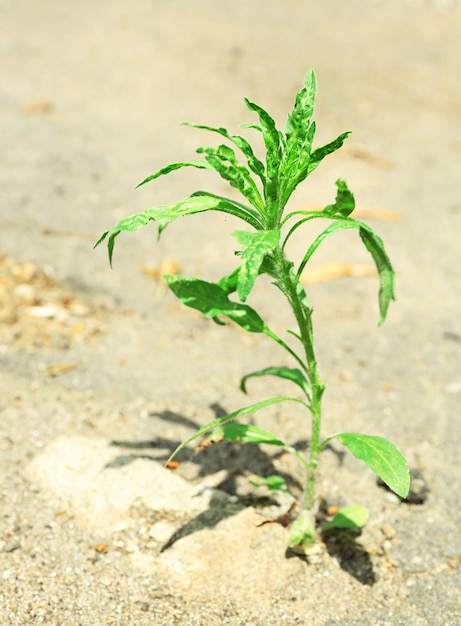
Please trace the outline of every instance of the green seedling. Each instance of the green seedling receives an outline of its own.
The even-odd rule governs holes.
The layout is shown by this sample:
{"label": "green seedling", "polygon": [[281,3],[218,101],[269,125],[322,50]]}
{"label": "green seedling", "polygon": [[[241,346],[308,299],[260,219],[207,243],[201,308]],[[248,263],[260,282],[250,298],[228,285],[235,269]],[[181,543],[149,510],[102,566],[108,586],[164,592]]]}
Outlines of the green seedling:
{"label": "green seedling", "polygon": [[[157,222],[159,236],[170,222],[182,217],[213,210],[226,213],[244,221],[245,229],[235,231],[238,266],[216,283],[186,276],[168,275],[164,277],[169,288],[185,304],[221,325],[224,317],[250,333],[264,334],[287,353],[294,366],[278,365],[252,372],[243,377],[240,387],[246,393],[248,383],[253,377],[272,376],[291,381],[299,395],[273,397],[248,405],[203,426],[176,449],[171,458],[195,438],[208,434],[212,440],[217,437],[242,443],[270,444],[293,454],[304,467],[306,476],[304,501],[300,515],[291,527],[289,546],[307,545],[315,540],[318,532],[315,527],[316,487],[320,452],[334,439],[363,461],[400,497],[405,498],[409,489],[409,472],[405,459],[393,444],[382,437],[348,432],[340,433],[321,439],[322,402],[325,386],[320,376],[314,348],[313,311],[300,278],[305,267],[324,240],[341,230],[355,229],[378,269],[380,325],[384,322],[390,301],[394,299],[394,271],[381,239],[370,226],[352,216],[355,206],[355,198],[343,180],[337,180],[336,200],[321,210],[287,210],[287,204],[296,187],[312,173],[326,156],[340,148],[350,133],[344,133],[326,145],[314,148],[315,123],[312,119],[316,88],[315,74],[312,70],[307,73],[303,87],[296,96],[294,107],[287,120],[285,134],[278,130],[272,117],[263,108],[246,99],[247,108],[258,117],[258,122],[242,126],[260,133],[265,147],[265,162],[259,160],[247,138],[229,133],[225,128],[188,124],[193,127],[211,132],[227,140],[216,147],[201,147],[197,151],[204,159],[170,164],[142,181],[141,185],[181,168],[188,167],[215,171],[243,196],[242,202],[201,190],[171,206],[158,206],[124,219],[101,236],[96,245],[106,239],[111,264],[115,239],[123,231],[134,231],[152,221]],[[258,427],[237,422],[238,418],[282,402],[297,403],[305,408],[310,418],[309,448],[306,455],[269,432]],[[291,309],[296,327],[287,331],[291,344],[276,334],[255,310],[245,303],[258,277],[267,274],[286,300]],[[310,242],[302,259],[296,265],[287,255],[287,244],[300,227],[314,220],[326,222],[326,227]],[[342,508],[325,528],[361,527],[367,520],[366,508],[355,506]]]}
{"label": "green seedling", "polygon": [[277,493],[287,491],[287,486],[285,481],[282,476],[276,475],[271,475],[266,477],[262,477],[253,474],[248,477],[248,481],[255,487],[265,486],[271,493]]}

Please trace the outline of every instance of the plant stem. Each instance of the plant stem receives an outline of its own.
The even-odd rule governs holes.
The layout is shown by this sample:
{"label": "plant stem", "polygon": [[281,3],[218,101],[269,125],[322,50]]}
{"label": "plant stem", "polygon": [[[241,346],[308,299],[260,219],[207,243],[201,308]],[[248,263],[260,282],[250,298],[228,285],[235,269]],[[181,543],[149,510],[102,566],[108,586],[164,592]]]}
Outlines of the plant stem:
{"label": "plant stem", "polygon": [[311,386],[312,394],[310,401],[311,423],[311,431],[305,497],[305,507],[308,511],[312,510],[315,502],[315,487],[320,449],[321,411],[321,401],[325,387],[320,378],[318,371],[314,348],[312,323],[311,319],[312,310],[307,303],[304,292],[292,270],[292,264],[280,248],[275,255],[275,262],[277,266],[280,285],[291,307],[299,329],[299,334],[305,355],[307,372]]}

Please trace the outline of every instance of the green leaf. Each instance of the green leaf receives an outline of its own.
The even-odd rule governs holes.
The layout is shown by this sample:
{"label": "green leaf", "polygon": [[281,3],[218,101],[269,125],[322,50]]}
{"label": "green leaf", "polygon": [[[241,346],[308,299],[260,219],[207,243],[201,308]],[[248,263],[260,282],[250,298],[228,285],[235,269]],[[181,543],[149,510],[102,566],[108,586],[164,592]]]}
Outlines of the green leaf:
{"label": "green leaf", "polygon": [[[301,367],[305,371],[307,375],[309,372],[308,368],[304,362],[294,350],[283,340],[266,325],[264,333],[290,354],[293,358]],[[300,335],[298,335],[288,330],[287,332],[294,335],[297,339],[300,339]]]}
{"label": "green leaf", "polygon": [[278,130],[273,119],[263,108],[245,98],[245,102],[249,110],[258,114],[260,123],[260,126],[251,125],[252,128],[256,128],[262,132],[264,142],[266,150],[266,183],[264,189],[264,195],[269,211],[269,215],[272,216],[277,213],[279,173],[279,169],[282,156],[282,135]]}
{"label": "green leaf", "polygon": [[239,163],[232,148],[223,144],[215,148],[211,147],[199,148],[197,152],[206,154],[206,160],[213,169],[220,174],[222,178],[229,182],[231,186],[239,190],[242,194],[259,212],[264,213],[265,206],[258,188],[250,172],[246,167]]}
{"label": "green leaf", "polygon": [[244,124],[240,124],[240,128],[248,129],[252,129],[256,130],[262,134],[263,132],[261,125],[254,123],[242,123]]}
{"label": "green leaf", "polygon": [[249,378],[270,375],[289,380],[299,386],[308,397],[310,390],[308,380],[300,370],[296,368],[290,368],[283,366],[275,366],[273,367],[268,367],[251,373],[246,375],[241,379],[240,388],[244,393],[247,393],[246,383]]}
{"label": "green leaf", "polygon": [[304,145],[306,133],[309,127],[309,123],[313,113],[316,93],[316,78],[313,69],[310,69],[306,75],[303,88],[297,93],[293,110],[289,115],[286,125],[286,147],[287,151],[293,146],[297,145],[300,146]]}
{"label": "green leaf", "polygon": [[367,523],[369,515],[367,507],[359,506],[360,505],[344,506],[340,509],[331,521],[321,528],[321,533],[334,528],[362,528]]}
{"label": "green leaf", "polygon": [[354,196],[344,181],[340,179],[336,181],[337,191],[335,203],[324,208],[322,212],[332,216],[348,217],[353,211],[355,207],[355,201]]}
{"label": "green leaf", "polygon": [[315,133],[315,123],[310,124],[316,95],[316,80],[314,72],[310,70],[306,75],[303,88],[296,96],[294,107],[287,120],[285,149],[280,169],[280,203],[283,208],[297,185],[307,177],[313,140]]}
{"label": "green leaf", "polygon": [[171,164],[162,168],[155,173],[149,176],[139,183],[136,188],[138,188],[147,183],[171,172],[185,167],[193,167],[199,169],[212,169],[208,163],[204,161],[190,161],[188,162],[180,162]]}
{"label": "green leaf", "polygon": [[253,474],[248,477],[248,481],[253,485],[257,487],[262,486],[266,486],[271,493],[276,493],[285,492],[288,490],[287,485],[285,479],[281,476],[277,475],[273,475],[265,477],[258,476]]}
{"label": "green leaf", "polygon": [[263,320],[252,308],[247,305],[231,301],[226,291],[217,284],[204,281],[199,279],[176,275],[165,275],[164,278],[168,286],[173,292],[185,305],[201,312],[205,317],[214,318],[221,316],[227,317],[249,332],[265,332],[266,326]]}
{"label": "green leaf", "polygon": [[313,122],[308,128],[302,144],[298,145],[290,146],[290,152],[285,152],[280,171],[280,206],[284,208],[290,197],[297,186],[305,180],[309,173],[308,168],[310,157],[312,144],[315,133],[315,123]]}
{"label": "green leaf", "polygon": [[[321,232],[316,238],[310,246],[303,258],[298,269],[297,274],[298,280],[304,268],[314,253],[325,239],[337,231],[348,229],[359,228],[359,224],[354,220],[345,218],[346,219],[337,219]],[[325,215],[319,215],[319,217],[325,217]]]}
{"label": "green leaf", "polygon": [[304,544],[306,547],[314,544],[316,539],[315,525],[315,521],[312,514],[308,511],[303,511],[292,525],[290,528],[289,535],[288,546],[291,548]]}
{"label": "green leaf", "polygon": [[[406,498],[408,494],[410,485],[410,478],[408,466],[404,457],[392,443],[382,437],[352,433],[340,433],[328,439],[336,438],[357,458],[364,461],[372,471],[376,473],[388,486],[389,488],[402,498]],[[326,441],[322,442],[322,448]]]}
{"label": "green leaf", "polygon": [[323,159],[330,154],[341,148],[345,140],[351,133],[350,131],[340,134],[336,139],[331,142],[312,151],[309,162],[307,170],[307,175],[310,175],[318,166]]}
{"label": "green leaf", "polygon": [[[213,428],[209,439],[212,441],[219,437],[225,440],[237,442],[244,444],[250,443],[272,445],[279,447],[293,455],[303,464],[307,470],[309,466],[307,460],[292,446],[284,442],[280,439],[270,432],[256,426],[237,423],[227,423],[217,428]],[[305,406],[304,402],[296,398],[290,397],[284,397],[284,400],[301,403]],[[277,397],[264,402],[278,401]]]}
{"label": "green leaf", "polygon": [[[305,216],[293,225],[284,240],[282,247],[284,249],[287,242],[296,230],[304,223],[313,219],[324,218],[334,219],[346,218],[351,214],[355,207],[355,200],[345,181],[338,179],[336,182],[337,190],[335,203],[328,205],[321,211],[316,210],[305,211],[301,210],[293,211],[286,215],[283,221],[283,225],[290,219],[295,216],[300,215]],[[353,228],[352,224],[351,226],[335,227],[339,229],[346,228]],[[319,239],[319,244],[323,240]]]}
{"label": "green leaf", "polygon": [[240,256],[241,264],[237,285],[237,292],[239,297],[242,302],[246,300],[259,274],[261,266],[267,254],[275,249],[278,245],[280,237],[280,231],[276,230],[265,230],[254,233],[250,233],[246,231],[236,231],[232,233],[236,238],[239,243],[245,247]]}
{"label": "green leaf", "polygon": [[246,444],[261,444],[274,445],[289,451],[292,451],[292,446],[290,446],[281,440],[270,432],[255,426],[251,425],[236,423],[229,423],[217,429],[214,429],[210,436],[211,440],[217,436],[221,436],[224,440]]}
{"label": "green leaf", "polygon": [[394,289],[395,279],[395,274],[390,260],[385,250],[384,245],[382,240],[370,227],[365,224],[361,223],[359,231],[362,240],[366,248],[372,256],[376,265],[378,272],[380,281],[379,300],[380,316],[381,314],[379,325],[382,325],[386,317],[390,301],[395,299]]}
{"label": "green leaf", "polygon": [[233,270],[230,274],[220,279],[217,283],[225,292],[228,296],[233,293],[236,292],[239,273],[240,271],[240,266]]}
{"label": "green leaf", "polygon": [[115,239],[122,231],[134,231],[146,225],[151,221],[158,222],[162,229],[169,223],[181,217],[211,210],[221,211],[230,214],[243,220],[255,228],[261,228],[261,223],[254,217],[253,210],[231,200],[205,192],[198,192],[171,206],[158,206],[147,210],[143,212],[123,219],[114,227],[105,231],[93,247],[95,248],[108,237],[108,250],[110,263],[112,264],[113,251]]}
{"label": "green leaf", "polygon": [[227,212],[245,221],[256,229],[259,230],[264,228],[263,222],[261,220],[261,214],[251,206],[243,203],[235,199],[217,195],[210,192],[202,191],[193,192],[190,197],[202,197],[213,198],[224,203],[224,205],[230,208]]}
{"label": "green leaf", "polygon": [[[382,239],[366,224],[353,218],[341,216],[340,211],[347,211],[351,209],[353,200],[348,195],[348,191],[338,190],[340,197],[340,204],[330,205],[326,208],[331,210],[330,214],[324,210],[316,213],[308,212],[308,216],[293,226],[285,240],[282,247],[297,227],[307,220],[317,218],[327,218],[336,220],[318,235],[305,254],[300,264],[296,274],[299,279],[304,268],[314,253],[326,238],[337,231],[348,229],[358,229],[363,243],[375,262],[380,282],[379,297],[380,320],[378,325],[382,325],[385,320],[390,302],[395,299],[394,291],[395,275],[391,262],[385,250]],[[331,211],[338,211],[335,215]],[[301,215],[302,212],[295,212]]]}
{"label": "green leaf", "polygon": [[178,452],[195,439],[215,429],[244,415],[253,414],[265,407],[287,401],[302,403],[299,399],[290,397],[281,396],[267,399],[240,409],[232,413],[216,418],[200,428],[191,436],[179,445],[170,456],[166,463],[172,460],[176,456]]}
{"label": "green leaf", "polygon": [[217,128],[205,125],[186,123],[183,124],[194,128],[206,130],[220,134],[235,144],[246,157],[248,165],[252,172],[256,174],[260,179],[263,185],[265,184],[264,165],[255,155],[251,146],[246,139],[238,135],[232,135],[224,128]]}

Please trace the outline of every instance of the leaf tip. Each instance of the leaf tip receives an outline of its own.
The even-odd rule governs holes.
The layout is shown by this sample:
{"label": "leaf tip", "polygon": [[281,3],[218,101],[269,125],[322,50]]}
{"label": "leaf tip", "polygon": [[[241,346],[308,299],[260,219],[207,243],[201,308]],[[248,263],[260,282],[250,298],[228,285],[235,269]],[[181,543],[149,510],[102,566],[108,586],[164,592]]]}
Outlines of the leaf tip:
{"label": "leaf tip", "polygon": [[304,83],[304,87],[308,88],[312,86],[315,88],[317,83],[316,78],[315,69],[311,66],[308,70],[305,76]]}

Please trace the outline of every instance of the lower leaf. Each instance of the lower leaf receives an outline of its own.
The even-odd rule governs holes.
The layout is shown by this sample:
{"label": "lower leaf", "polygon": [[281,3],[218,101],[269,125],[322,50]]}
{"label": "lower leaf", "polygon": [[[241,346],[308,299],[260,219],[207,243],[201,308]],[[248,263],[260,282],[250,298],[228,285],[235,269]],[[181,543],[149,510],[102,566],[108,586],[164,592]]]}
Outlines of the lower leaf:
{"label": "lower leaf", "polygon": [[292,447],[285,443],[270,432],[252,425],[236,423],[231,423],[225,425],[220,428],[213,430],[211,437],[213,438],[217,436],[221,437],[225,440],[242,443],[252,443],[274,445],[290,451]]}
{"label": "lower leaf", "polygon": [[[248,406],[226,415],[215,419],[200,428],[191,436],[184,441],[175,449],[167,461],[168,464],[176,455],[179,451],[196,438],[209,432],[217,429],[225,424],[234,420],[243,415],[255,413],[261,409],[272,405],[287,401],[290,401],[304,404],[300,399],[292,397],[279,396],[264,400]],[[274,441],[276,441],[275,437],[268,433],[273,439],[274,445],[280,445]],[[278,439],[281,445],[286,445]]]}
{"label": "lower leaf", "polygon": [[286,492],[288,488],[287,487],[285,479],[281,476],[277,475],[272,475],[265,477],[258,476],[253,474],[248,477],[249,482],[254,486],[258,487],[263,486],[267,487],[271,493],[275,493]]}
{"label": "lower leaf", "polygon": [[361,528],[367,523],[369,515],[366,507],[355,505],[343,507],[337,512],[333,519],[322,528],[321,531],[322,532],[335,528]]}

